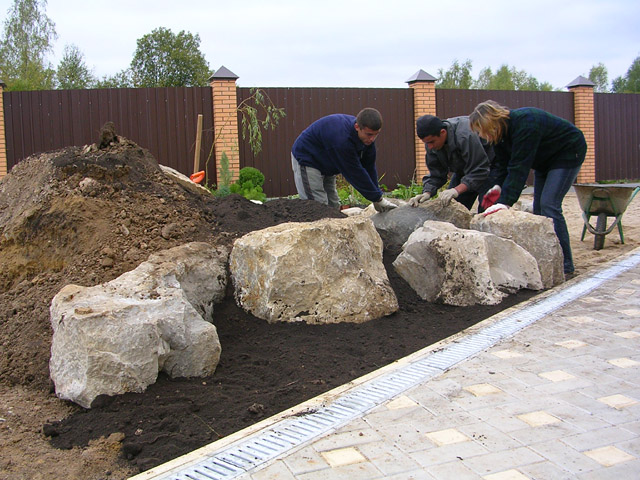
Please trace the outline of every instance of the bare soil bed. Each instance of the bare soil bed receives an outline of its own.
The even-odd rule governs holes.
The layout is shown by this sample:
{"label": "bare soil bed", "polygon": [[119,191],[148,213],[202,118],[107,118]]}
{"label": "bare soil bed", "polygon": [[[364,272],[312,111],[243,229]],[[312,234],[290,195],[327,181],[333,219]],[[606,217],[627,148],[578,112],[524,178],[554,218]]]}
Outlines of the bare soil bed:
{"label": "bare soil bed", "polygon": [[[362,325],[342,324],[315,326],[300,324],[268,324],[237,308],[230,289],[225,301],[215,308],[213,317],[222,345],[222,357],[214,376],[195,379],[170,379],[163,375],[144,393],[99,399],[89,411],[56,398],[47,372],[51,335],[48,310],[51,299],[65,284],[94,285],[110,280],[132,269],[154,252],[193,241],[230,243],[247,232],[290,221],[311,221],[343,214],[315,202],[299,200],[273,200],[261,206],[237,196],[215,198],[188,191],[162,173],[150,153],[123,138],[104,149],[69,148],[25,159],[0,183],[0,456],[0,478],[9,480],[58,478],[63,474],[68,480],[123,479],[232,433],[456,333],[504,309],[536,295],[528,290],[509,297],[498,306],[453,307],[421,301],[389,265],[397,252],[385,252],[385,266],[401,307],[397,313]],[[607,236],[604,250],[593,251],[593,235],[579,242],[583,224],[576,196],[570,193],[563,203],[572,238],[577,275],[586,274],[589,270],[640,245],[640,200],[633,201],[624,217],[625,245],[620,243],[616,230]]]}

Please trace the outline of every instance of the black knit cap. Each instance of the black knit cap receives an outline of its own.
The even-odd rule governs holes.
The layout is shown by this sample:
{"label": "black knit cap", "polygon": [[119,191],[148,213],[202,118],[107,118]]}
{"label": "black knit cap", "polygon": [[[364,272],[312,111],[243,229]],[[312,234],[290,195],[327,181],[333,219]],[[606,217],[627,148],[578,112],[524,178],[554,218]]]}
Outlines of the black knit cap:
{"label": "black knit cap", "polygon": [[427,136],[435,135],[439,135],[441,130],[446,128],[443,122],[438,117],[430,115],[426,115],[419,117],[416,123],[416,130],[417,136],[421,139]]}

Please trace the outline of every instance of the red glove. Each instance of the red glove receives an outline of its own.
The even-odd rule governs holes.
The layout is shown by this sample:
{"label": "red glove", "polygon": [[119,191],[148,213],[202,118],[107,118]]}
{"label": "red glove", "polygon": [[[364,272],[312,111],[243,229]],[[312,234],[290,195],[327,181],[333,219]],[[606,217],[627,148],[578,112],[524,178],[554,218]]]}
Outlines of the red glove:
{"label": "red glove", "polygon": [[481,204],[482,208],[486,210],[488,208],[495,204],[500,196],[501,192],[501,188],[498,184],[489,189],[483,197],[482,203]]}
{"label": "red glove", "polygon": [[487,216],[496,212],[510,208],[508,206],[503,204],[497,203],[488,208],[482,215],[486,217]]}

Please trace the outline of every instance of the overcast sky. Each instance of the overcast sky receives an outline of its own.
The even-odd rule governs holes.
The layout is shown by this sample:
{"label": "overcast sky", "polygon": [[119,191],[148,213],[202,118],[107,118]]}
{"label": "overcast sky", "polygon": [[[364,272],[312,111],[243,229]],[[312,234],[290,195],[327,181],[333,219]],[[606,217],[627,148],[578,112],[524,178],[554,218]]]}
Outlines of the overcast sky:
{"label": "overcast sky", "polygon": [[[351,0],[193,0],[189,1],[143,0],[48,0],[46,14],[54,22],[58,36],[51,61],[56,67],[67,44],[75,44],[84,55],[86,64],[97,77],[110,76],[128,68],[136,48],[136,40],[160,27],[168,28],[176,34],[183,30],[201,37],[200,49],[213,71],[223,65],[239,76],[238,85],[244,87],[407,87],[406,80],[421,69],[437,77],[439,69],[447,70],[454,61],[472,60],[474,80],[482,68],[489,67],[495,72],[503,63],[524,71],[541,81],[561,89],[579,75],[587,76],[591,67],[601,62],[608,68],[609,80],[625,74],[634,59],[640,55],[640,0],[529,1],[505,0],[470,1],[388,0],[355,1]],[[3,22],[14,0],[0,0]]]}

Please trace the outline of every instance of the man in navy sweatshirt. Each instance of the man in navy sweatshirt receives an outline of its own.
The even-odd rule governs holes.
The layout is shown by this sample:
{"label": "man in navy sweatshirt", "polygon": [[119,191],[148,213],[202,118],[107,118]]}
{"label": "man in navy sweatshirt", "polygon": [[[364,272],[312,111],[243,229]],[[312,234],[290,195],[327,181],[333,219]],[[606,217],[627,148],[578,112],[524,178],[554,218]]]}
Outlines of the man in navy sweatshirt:
{"label": "man in navy sweatshirt", "polygon": [[375,140],[382,127],[382,118],[380,112],[373,108],[363,108],[356,117],[344,114],[333,114],[316,120],[299,135],[292,148],[292,165],[296,187],[300,198],[314,200],[338,208],[340,204],[336,186],[336,175],[341,174],[363,197],[372,202],[377,212],[384,212],[397,207],[384,197],[378,183],[378,177],[375,164],[376,156]]}

